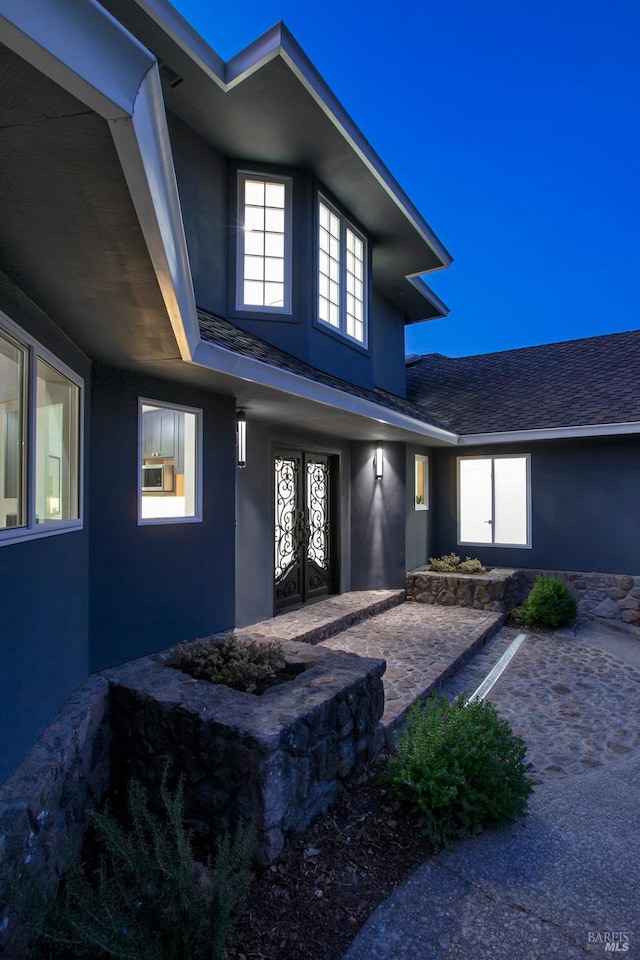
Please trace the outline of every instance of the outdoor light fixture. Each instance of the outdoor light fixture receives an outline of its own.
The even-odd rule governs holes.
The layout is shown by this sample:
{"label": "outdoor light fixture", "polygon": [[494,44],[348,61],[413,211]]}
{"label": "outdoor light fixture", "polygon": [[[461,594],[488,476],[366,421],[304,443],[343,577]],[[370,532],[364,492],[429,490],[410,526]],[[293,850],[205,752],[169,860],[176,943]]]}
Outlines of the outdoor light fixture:
{"label": "outdoor light fixture", "polygon": [[382,443],[378,443],[376,447],[375,458],[374,462],[375,466],[375,479],[382,479],[383,475],[383,448]]}
{"label": "outdoor light fixture", "polygon": [[243,469],[246,465],[246,419],[244,410],[239,410],[236,414],[237,448],[237,466]]}

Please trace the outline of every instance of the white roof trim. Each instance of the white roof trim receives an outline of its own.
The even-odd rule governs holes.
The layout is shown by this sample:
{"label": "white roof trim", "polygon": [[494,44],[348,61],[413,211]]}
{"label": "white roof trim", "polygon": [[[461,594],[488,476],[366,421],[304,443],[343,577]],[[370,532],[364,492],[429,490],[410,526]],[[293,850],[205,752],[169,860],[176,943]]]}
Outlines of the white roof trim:
{"label": "white roof trim", "polygon": [[200,338],[193,288],[166,119],[155,57],[95,0],[20,0],[0,0],[0,24],[3,42],[33,66],[108,121],[182,358],[190,361]]}
{"label": "white roof trim", "polygon": [[457,435],[376,403],[342,391],[256,359],[248,357],[207,341],[202,340],[195,353],[194,362],[204,367],[247,381],[271,388],[290,395],[385,424],[407,430],[423,437],[455,445],[458,439]]}
{"label": "white roof trim", "polygon": [[580,425],[552,428],[546,428],[478,434],[464,434],[459,437],[459,445],[464,446],[524,442],[540,440],[551,440],[579,438],[634,435],[640,433],[640,422],[633,421],[620,423]]}

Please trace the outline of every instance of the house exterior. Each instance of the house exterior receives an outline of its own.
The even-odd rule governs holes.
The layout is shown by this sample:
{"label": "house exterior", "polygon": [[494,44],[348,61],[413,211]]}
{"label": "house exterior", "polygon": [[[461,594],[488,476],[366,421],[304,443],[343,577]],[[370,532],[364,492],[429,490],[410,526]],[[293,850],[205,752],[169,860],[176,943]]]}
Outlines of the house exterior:
{"label": "house exterior", "polygon": [[[424,356],[404,369],[404,326],[445,316],[448,310],[421,278],[450,264],[451,257],[282,24],[224,63],[165,0],[43,0],[18,4],[0,0],[0,56],[3,92],[0,108],[0,594],[3,615],[0,744],[0,781],[9,775],[87,674],[189,639],[265,619],[288,607],[347,590],[403,587],[406,571],[427,562],[429,555],[458,548],[495,564],[636,572],[639,401],[634,386],[639,334],[565,346],[557,376],[552,369],[553,346],[456,361]],[[616,377],[604,375],[599,349],[615,354]],[[609,403],[622,376],[625,403]],[[557,410],[539,403],[556,392]]]}

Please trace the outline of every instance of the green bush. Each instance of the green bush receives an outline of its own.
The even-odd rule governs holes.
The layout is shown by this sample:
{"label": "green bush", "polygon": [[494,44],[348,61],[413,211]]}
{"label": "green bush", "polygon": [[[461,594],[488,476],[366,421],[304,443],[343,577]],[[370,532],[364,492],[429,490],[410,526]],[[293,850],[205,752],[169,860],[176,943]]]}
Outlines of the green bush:
{"label": "green bush", "polygon": [[478,559],[467,557],[463,562],[456,553],[452,552],[439,558],[429,557],[429,570],[433,572],[450,573],[461,573],[465,574],[482,573],[486,572],[486,569]]}
{"label": "green bush", "polygon": [[222,960],[238,909],[248,893],[253,829],[239,830],[232,840],[225,834],[219,844],[213,865],[196,862],[184,823],[182,783],[172,794],[166,786],[166,770],[161,787],[162,813],[159,817],[151,810],[146,789],[134,780],[129,787],[130,830],[124,829],[109,810],[91,815],[100,854],[99,864],[94,873],[77,865],[64,876],[60,896],[51,910],[34,957],[92,958],[119,957],[131,960],[165,960],[171,956],[185,960]]}
{"label": "green bush", "polygon": [[533,788],[528,775],[529,765],[525,763],[526,748],[522,738],[513,735],[508,723],[488,701],[477,700],[465,705],[463,696],[450,703],[444,695],[433,694],[428,700],[413,705],[405,728],[395,737],[396,753],[389,759],[386,776],[399,795],[422,814],[426,834],[437,850],[450,839],[476,832],[482,828],[510,823],[524,814]]}
{"label": "green bush", "polygon": [[531,627],[537,624],[552,627],[557,627],[574,619],[577,614],[577,602],[565,583],[558,578],[542,575],[537,578],[527,599],[520,610],[525,626]]}
{"label": "green bush", "polygon": [[233,632],[221,639],[205,638],[180,644],[170,651],[167,664],[183,671],[196,678],[226,685],[238,690],[251,693],[264,689],[278,679],[278,675],[287,668],[282,645],[275,641],[260,642],[239,640]]}

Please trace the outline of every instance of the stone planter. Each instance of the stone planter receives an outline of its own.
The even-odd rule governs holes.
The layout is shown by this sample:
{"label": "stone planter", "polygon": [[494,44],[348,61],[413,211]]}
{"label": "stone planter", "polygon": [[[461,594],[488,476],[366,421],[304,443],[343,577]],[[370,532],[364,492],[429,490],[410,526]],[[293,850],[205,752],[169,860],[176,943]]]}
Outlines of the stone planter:
{"label": "stone planter", "polygon": [[273,687],[260,696],[197,680],[164,664],[162,655],[144,658],[104,672],[111,685],[112,725],[118,778],[135,777],[154,788],[169,758],[173,775],[184,775],[185,811],[194,828],[203,832],[229,829],[244,821],[253,820],[257,829],[259,861],[269,863],[280,854],[286,833],[299,832],[336,797],[341,780],[353,774],[378,752],[383,740],[380,722],[384,705],[382,678],[385,662],[293,642],[283,642],[287,662],[306,668],[292,680]]}
{"label": "stone planter", "polygon": [[429,571],[425,566],[412,571],[407,574],[407,599],[423,603],[465,607],[503,613],[520,602],[521,587],[519,570],[495,568],[480,574],[440,573]]}

